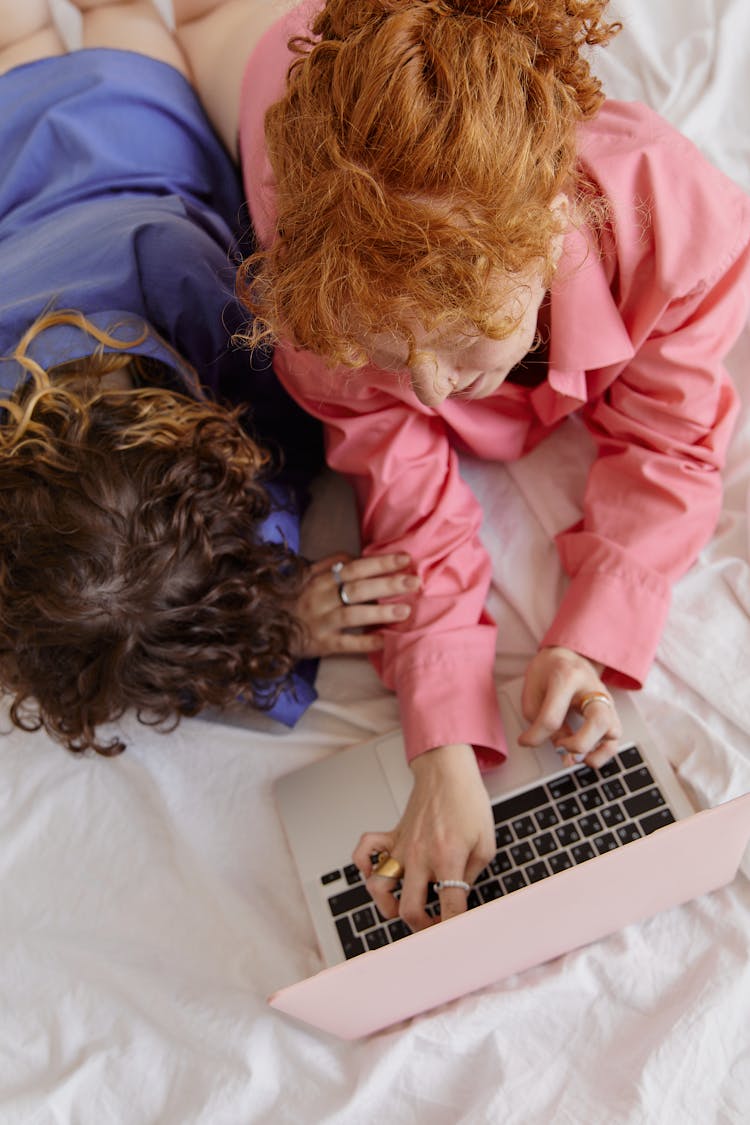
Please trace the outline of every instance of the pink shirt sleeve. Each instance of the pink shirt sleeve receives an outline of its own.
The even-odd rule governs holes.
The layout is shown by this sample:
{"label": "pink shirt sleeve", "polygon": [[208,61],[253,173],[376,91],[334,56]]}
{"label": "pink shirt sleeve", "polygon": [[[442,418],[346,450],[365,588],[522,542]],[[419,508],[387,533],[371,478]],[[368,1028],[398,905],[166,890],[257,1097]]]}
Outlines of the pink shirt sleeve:
{"label": "pink shirt sleeve", "polygon": [[[588,171],[609,199],[612,211],[611,235],[602,240],[617,315],[629,334],[632,356],[613,370],[589,371],[583,417],[597,444],[599,453],[588,478],[582,523],[558,537],[560,556],[571,581],[559,610],[541,644],[562,644],[608,665],[607,680],[625,687],[641,687],[655,653],[668,613],[672,583],[690,567],[713,532],[720,511],[722,491],[721,471],[737,413],[737,396],[722,361],[746,321],[750,302],[750,199],[699,154],[692,144],[653,112],[638,104],[607,103],[604,112],[587,129],[582,148]],[[577,319],[589,326],[582,302]]]}
{"label": "pink shirt sleeve", "polygon": [[365,553],[404,550],[411,554],[423,584],[409,621],[386,631],[384,650],[374,659],[385,684],[398,694],[408,758],[439,745],[469,742],[475,746],[482,765],[495,765],[506,752],[493,676],[496,629],[484,607],[490,580],[490,562],[479,538],[481,511],[471,491],[459,476],[457,455],[449,441],[444,421],[432,411],[422,407],[398,377],[372,368],[363,373],[333,372],[314,356],[280,346],[275,359],[277,374],[300,403],[326,424],[327,459],[331,467],[347,475],[354,486],[358,502]]}

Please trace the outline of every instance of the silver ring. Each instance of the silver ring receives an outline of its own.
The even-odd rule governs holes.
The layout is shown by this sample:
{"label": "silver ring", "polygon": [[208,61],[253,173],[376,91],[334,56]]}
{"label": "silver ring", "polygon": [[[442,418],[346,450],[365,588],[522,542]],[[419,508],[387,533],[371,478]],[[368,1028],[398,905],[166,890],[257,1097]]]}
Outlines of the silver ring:
{"label": "silver ring", "polygon": [[434,882],[433,886],[436,892],[439,892],[444,889],[454,888],[463,890],[468,894],[471,890],[471,885],[462,880],[456,880],[451,879],[447,880],[439,880]]}
{"label": "silver ring", "polygon": [[340,602],[345,606],[349,606],[352,604],[345,590],[345,583],[341,575],[344,564],[341,560],[332,565],[331,569],[331,573],[337,586],[337,591]]}

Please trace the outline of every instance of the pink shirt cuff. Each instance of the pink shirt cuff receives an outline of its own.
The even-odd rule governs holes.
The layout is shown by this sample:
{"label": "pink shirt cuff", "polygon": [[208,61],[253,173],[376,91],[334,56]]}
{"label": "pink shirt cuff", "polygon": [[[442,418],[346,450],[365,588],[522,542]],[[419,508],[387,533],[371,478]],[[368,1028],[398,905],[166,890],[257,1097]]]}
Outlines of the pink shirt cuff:
{"label": "pink shirt cuff", "polygon": [[474,748],[481,768],[491,768],[501,764],[507,755],[507,746],[501,722],[493,671],[493,652],[488,655],[485,645],[461,652],[443,653],[415,661],[399,671],[395,682],[408,761],[440,745],[470,743]]}
{"label": "pink shirt cuff", "polygon": [[657,575],[644,575],[643,581],[635,577],[597,571],[583,571],[572,578],[553,624],[542,639],[541,646],[564,646],[606,666],[605,679],[615,686],[633,689],[642,687],[651,664],[665,624],[670,602],[668,584]]}

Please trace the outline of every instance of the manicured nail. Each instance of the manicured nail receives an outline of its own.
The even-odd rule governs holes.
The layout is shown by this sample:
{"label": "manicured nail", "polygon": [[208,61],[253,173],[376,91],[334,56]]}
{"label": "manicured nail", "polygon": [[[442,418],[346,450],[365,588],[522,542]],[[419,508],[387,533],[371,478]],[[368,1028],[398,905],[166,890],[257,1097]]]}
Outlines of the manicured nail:
{"label": "manicured nail", "polygon": [[393,607],[394,616],[399,619],[404,619],[411,614],[411,606],[400,604]]}

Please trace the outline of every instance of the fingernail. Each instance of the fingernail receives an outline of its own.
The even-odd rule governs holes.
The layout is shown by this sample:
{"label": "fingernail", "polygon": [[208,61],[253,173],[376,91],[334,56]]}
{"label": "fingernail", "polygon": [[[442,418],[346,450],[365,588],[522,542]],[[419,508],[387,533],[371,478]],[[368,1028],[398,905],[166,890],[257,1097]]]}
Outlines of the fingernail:
{"label": "fingernail", "polygon": [[396,618],[403,619],[409,616],[411,612],[411,606],[400,604],[393,607],[393,613]]}
{"label": "fingernail", "polygon": [[580,753],[573,755],[573,759],[574,763],[579,764],[585,761],[585,755]]}
{"label": "fingernail", "polygon": [[421,585],[421,581],[419,577],[414,575],[409,575],[402,580],[403,586],[407,589],[416,589]]}
{"label": "fingernail", "polygon": [[411,555],[404,553],[400,553],[396,555],[398,565],[407,565],[411,560]]}

